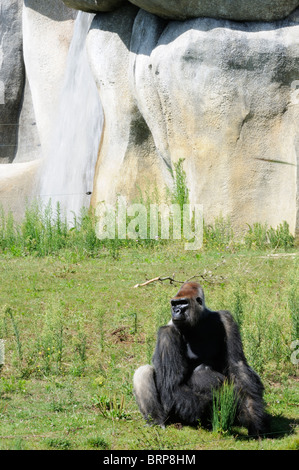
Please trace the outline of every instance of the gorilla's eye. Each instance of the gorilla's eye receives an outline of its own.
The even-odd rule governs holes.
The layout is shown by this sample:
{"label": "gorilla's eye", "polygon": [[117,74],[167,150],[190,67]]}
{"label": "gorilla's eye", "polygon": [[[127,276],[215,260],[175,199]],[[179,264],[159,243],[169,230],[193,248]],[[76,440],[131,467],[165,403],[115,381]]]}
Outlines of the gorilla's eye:
{"label": "gorilla's eye", "polygon": [[199,305],[202,305],[203,303],[201,298],[199,297],[197,297],[196,300]]}

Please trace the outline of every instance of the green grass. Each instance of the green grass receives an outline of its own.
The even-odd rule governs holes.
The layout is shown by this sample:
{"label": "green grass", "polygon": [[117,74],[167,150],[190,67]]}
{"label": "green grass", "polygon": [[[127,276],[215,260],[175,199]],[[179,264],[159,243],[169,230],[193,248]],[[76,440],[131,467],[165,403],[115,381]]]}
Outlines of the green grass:
{"label": "green grass", "polygon": [[[0,338],[5,339],[5,363],[0,372],[0,449],[154,449],[159,450],[188,449],[299,449],[298,423],[299,415],[298,366],[291,362],[291,345],[298,331],[298,304],[299,262],[298,251],[293,246],[291,252],[276,251],[276,256],[264,247],[255,250],[246,248],[230,249],[219,245],[196,252],[183,250],[183,242],[152,245],[121,246],[116,260],[107,246],[98,246],[91,255],[64,247],[47,256],[37,256],[28,252],[19,256],[9,250],[0,254]],[[229,434],[217,433],[200,428],[170,426],[163,430],[157,427],[145,427],[132,393],[132,377],[136,368],[150,360],[154,347],[157,328],[169,320],[169,301],[180,285],[157,281],[144,287],[134,288],[136,284],[155,277],[174,275],[175,279],[184,280],[196,275],[205,289],[207,305],[213,309],[229,309],[239,323],[245,351],[250,364],[260,374],[265,385],[267,409],[271,415],[272,434],[260,440],[250,439],[245,429],[232,428]]]}

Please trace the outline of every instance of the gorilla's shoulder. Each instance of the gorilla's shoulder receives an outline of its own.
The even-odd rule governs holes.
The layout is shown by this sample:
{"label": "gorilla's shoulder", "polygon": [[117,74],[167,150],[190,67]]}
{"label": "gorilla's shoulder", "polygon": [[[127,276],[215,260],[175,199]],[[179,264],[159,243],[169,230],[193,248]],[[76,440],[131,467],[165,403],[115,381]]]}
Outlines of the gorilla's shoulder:
{"label": "gorilla's shoulder", "polygon": [[233,322],[234,322],[234,319],[230,311],[226,310],[220,310],[216,313],[218,313],[221,319],[226,321]]}
{"label": "gorilla's shoulder", "polygon": [[222,323],[225,329],[227,335],[231,335],[233,337],[237,338],[239,335],[239,327],[230,311],[222,310],[218,312]]}
{"label": "gorilla's shoulder", "polygon": [[161,336],[171,336],[174,334],[175,334],[179,333],[177,329],[172,323],[170,323],[164,326],[161,326],[158,330],[158,335]]}
{"label": "gorilla's shoulder", "polygon": [[206,318],[211,321],[219,322],[234,322],[233,316],[232,315],[229,311],[225,310],[219,310],[215,311],[207,309],[205,311],[204,318]]}
{"label": "gorilla's shoulder", "polygon": [[224,327],[226,331],[229,329],[233,328],[233,330],[236,326],[236,323],[230,311],[226,310],[220,310],[218,311],[210,311],[209,314],[209,319],[215,324],[220,324]]}

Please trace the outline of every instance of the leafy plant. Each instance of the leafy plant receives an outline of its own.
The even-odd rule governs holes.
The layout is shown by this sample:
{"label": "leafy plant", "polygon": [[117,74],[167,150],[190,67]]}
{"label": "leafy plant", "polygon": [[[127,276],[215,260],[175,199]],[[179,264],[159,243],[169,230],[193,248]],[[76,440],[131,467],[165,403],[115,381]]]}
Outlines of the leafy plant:
{"label": "leafy plant", "polygon": [[113,397],[109,397],[105,395],[100,395],[93,398],[93,402],[94,406],[98,409],[102,416],[106,418],[120,419],[124,419],[128,417],[124,409],[125,398],[123,394],[119,400],[115,395]]}

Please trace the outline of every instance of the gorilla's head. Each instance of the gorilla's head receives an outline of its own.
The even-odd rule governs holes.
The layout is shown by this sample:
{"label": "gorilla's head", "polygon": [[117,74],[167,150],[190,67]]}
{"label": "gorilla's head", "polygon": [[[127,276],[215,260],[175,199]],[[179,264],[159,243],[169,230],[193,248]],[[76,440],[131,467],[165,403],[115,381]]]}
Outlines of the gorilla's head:
{"label": "gorilla's head", "polygon": [[191,282],[186,282],[181,288],[176,295],[171,301],[172,321],[175,326],[179,329],[183,329],[196,326],[200,318],[201,314],[205,310],[204,293],[202,288],[199,283]]}

